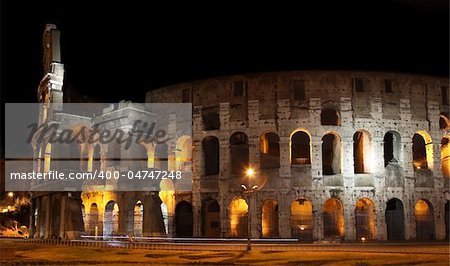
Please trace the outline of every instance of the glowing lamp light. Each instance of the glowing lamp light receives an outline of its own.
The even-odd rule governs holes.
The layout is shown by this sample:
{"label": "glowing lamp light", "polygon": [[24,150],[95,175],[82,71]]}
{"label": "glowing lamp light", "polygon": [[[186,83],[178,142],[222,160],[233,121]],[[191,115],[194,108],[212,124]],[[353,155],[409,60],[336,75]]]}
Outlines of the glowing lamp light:
{"label": "glowing lamp light", "polygon": [[253,168],[248,168],[246,172],[246,175],[250,177],[252,177],[254,174],[255,173]]}
{"label": "glowing lamp light", "polygon": [[300,229],[302,231],[306,230],[305,229],[305,227],[301,226]]}
{"label": "glowing lamp light", "polygon": [[361,237],[361,241],[364,242],[365,242],[366,238],[365,237]]}
{"label": "glowing lamp light", "polygon": [[13,197],[14,195],[14,193],[13,192],[9,192],[8,195],[9,197]]}

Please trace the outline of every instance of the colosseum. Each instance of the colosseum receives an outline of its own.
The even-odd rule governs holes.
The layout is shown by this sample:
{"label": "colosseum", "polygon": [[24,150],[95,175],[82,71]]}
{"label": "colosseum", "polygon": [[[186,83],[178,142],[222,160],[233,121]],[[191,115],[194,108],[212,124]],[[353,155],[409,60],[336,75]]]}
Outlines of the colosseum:
{"label": "colosseum", "polygon": [[[188,134],[173,134],[176,138],[163,153],[142,144],[140,153],[145,155],[144,164],[132,165],[127,161],[109,160],[112,148],[105,145],[79,146],[74,150],[87,155],[87,160],[80,160],[80,169],[127,169],[135,167],[177,170],[192,167],[192,191],[179,191],[169,182],[162,184],[166,189],[159,191],[128,192],[100,191],[64,192],[33,192],[31,227],[34,237],[71,239],[83,236],[109,237],[130,235],[134,236],[237,238],[291,238],[301,241],[344,240],[440,240],[449,238],[450,166],[449,79],[445,78],[387,72],[335,71],[290,71],[227,76],[177,84],[149,91],[146,96],[145,103],[192,103],[192,132]],[[54,52],[47,61],[49,73],[40,85],[41,102],[50,107],[62,105],[64,65]],[[82,122],[91,126],[99,119],[106,119],[127,108],[132,103],[122,102],[114,107],[104,109],[100,116],[76,116],[73,125]],[[59,36],[53,27],[46,30],[53,48]],[[54,150],[45,148],[45,143],[34,150],[46,151],[44,161],[49,161]],[[247,175],[248,168],[255,170],[252,176]],[[64,116],[49,116],[45,119],[57,119]],[[47,163],[40,171],[49,171]],[[125,124],[112,125],[121,128]],[[146,112],[138,109],[133,112]]]}

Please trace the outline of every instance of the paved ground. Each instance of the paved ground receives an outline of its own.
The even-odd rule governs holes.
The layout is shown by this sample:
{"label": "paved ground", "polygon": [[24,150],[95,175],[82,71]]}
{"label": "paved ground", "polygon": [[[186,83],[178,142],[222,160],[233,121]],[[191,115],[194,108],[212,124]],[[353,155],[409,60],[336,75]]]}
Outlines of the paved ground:
{"label": "paved ground", "polygon": [[[354,266],[371,265],[449,265],[449,244],[385,244],[381,243],[365,245],[348,244],[326,245],[305,245],[289,244],[271,245],[276,246],[292,247],[292,250],[274,250],[267,245],[254,245],[255,251],[249,252],[231,249],[237,244],[239,248],[246,247],[239,244],[232,243],[220,245],[222,250],[204,250],[196,248],[192,250],[146,249],[142,248],[131,249],[130,246],[112,247],[95,247],[56,245],[45,245],[20,241],[0,240],[0,265],[133,265],[137,264],[144,265],[178,265],[182,264],[213,265],[350,265]],[[183,249],[193,245],[187,243],[186,247],[177,244],[179,249]]]}

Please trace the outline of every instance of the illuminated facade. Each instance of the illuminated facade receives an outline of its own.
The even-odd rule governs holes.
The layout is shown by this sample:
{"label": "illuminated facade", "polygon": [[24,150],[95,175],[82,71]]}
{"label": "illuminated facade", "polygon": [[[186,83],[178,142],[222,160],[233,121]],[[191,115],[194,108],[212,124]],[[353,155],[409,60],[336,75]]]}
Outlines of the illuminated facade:
{"label": "illuminated facade", "polygon": [[[64,218],[56,213],[68,205],[55,208],[55,213],[50,208],[61,203],[68,193],[34,194],[32,223],[35,237],[76,238],[82,234],[110,237],[118,235],[187,237],[247,237],[247,215],[251,215],[251,236],[255,238],[296,238],[303,241],[326,240],[428,240],[448,238],[450,161],[448,142],[450,136],[448,79],[395,73],[298,71],[294,72],[265,73],[216,78],[164,87],[147,93],[146,103],[175,102],[187,102],[193,105],[193,137],[181,136],[166,151],[167,163],[155,160],[158,150],[141,145],[133,151],[146,155],[143,164],[131,166],[126,162],[110,160],[116,156],[110,152],[121,148],[107,146],[77,147],[80,154],[84,151],[87,159],[80,162],[80,167],[89,171],[93,169],[154,168],[174,170],[192,166],[192,192],[176,192],[170,180],[160,185],[166,189],[162,192],[84,192],[76,197],[78,209],[73,211],[84,223],[76,226],[77,233],[68,234],[67,226],[74,222],[65,220],[64,225],[54,223],[53,215],[62,222]],[[250,166],[257,172],[251,182],[259,186],[249,205],[240,185],[248,182],[245,171]],[[51,161],[52,147],[45,149],[45,162]],[[44,171],[50,168],[47,162]]]}

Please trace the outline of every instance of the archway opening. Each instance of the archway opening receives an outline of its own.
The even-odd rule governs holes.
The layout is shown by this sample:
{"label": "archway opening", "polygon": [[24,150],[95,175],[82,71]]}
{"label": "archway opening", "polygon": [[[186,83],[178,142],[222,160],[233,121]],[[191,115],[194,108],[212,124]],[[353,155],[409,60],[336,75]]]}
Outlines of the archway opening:
{"label": "archway opening", "polygon": [[306,132],[302,131],[297,131],[299,132],[294,133],[291,138],[291,164],[294,165],[307,165],[311,164],[311,157],[310,138],[308,134]]}
{"label": "archway opening", "polygon": [[435,236],[434,217],[434,212],[431,203],[427,200],[420,199],[416,204],[415,207],[416,234],[416,240],[434,240]]}
{"label": "archway opening", "polygon": [[206,237],[220,237],[220,207],[218,203],[215,199],[209,199],[203,203],[202,213],[203,227],[203,235]]}
{"label": "archway opening", "polygon": [[220,163],[219,147],[220,149],[218,138],[211,136],[204,138],[202,142],[202,146],[204,155],[204,174],[207,175],[215,175],[219,174]]}
{"label": "archway opening", "polygon": [[338,135],[329,133],[323,136],[322,141],[322,167],[323,175],[332,175],[341,173],[341,141]]}
{"label": "archway opening", "polygon": [[231,167],[231,172],[233,175],[242,176],[245,174],[245,170],[249,164],[249,149],[247,135],[241,132],[236,132],[230,137]]}
{"label": "archway opening", "polygon": [[418,131],[420,132],[414,134],[413,139],[413,144],[412,148],[413,154],[413,164],[414,170],[424,169],[428,169],[433,167],[433,149],[432,140],[428,133],[422,131]]}
{"label": "archway opening", "polygon": [[394,164],[398,163],[400,159],[401,141],[401,137],[399,133],[394,131],[388,131],[384,136],[384,142],[383,146],[384,152],[384,164],[385,168],[389,163]]}
{"label": "archway opening", "polygon": [[104,217],[104,235],[105,237],[109,237],[114,236],[118,234],[119,224],[119,208],[118,204],[114,201],[110,201],[106,204],[105,208]]}
{"label": "archway opening", "polygon": [[141,200],[137,201],[134,207],[133,213],[134,221],[134,236],[141,237],[142,237],[143,229],[143,212],[144,210],[142,202],[140,201]]}
{"label": "archway opening", "polygon": [[272,169],[280,167],[280,148],[279,143],[280,139],[278,135],[272,132],[268,132],[261,135],[260,140],[260,169]]}
{"label": "archway opening", "polygon": [[242,238],[247,237],[248,233],[247,225],[248,217],[248,206],[244,199],[234,199],[230,204],[229,214],[230,220],[230,237],[238,237]]}
{"label": "archway opening", "polygon": [[338,113],[335,109],[331,108],[323,108],[321,112],[321,125],[334,125],[339,126],[340,124],[339,114]]}
{"label": "archway opening", "polygon": [[313,241],[313,210],[311,202],[305,199],[296,199],[291,205],[291,237],[299,239],[301,241]]}
{"label": "archway opening", "polygon": [[176,150],[176,167],[177,171],[184,171],[188,172],[192,171],[192,141],[191,137],[187,136],[183,136],[178,140]]}
{"label": "archway opening", "polygon": [[364,198],[357,201],[355,209],[355,216],[356,238],[361,239],[363,238],[368,240],[376,238],[376,224],[375,207],[373,201],[366,198]]}
{"label": "archway opening", "polygon": [[403,203],[399,199],[393,198],[388,201],[386,205],[386,209],[385,216],[387,231],[387,240],[405,240],[404,214],[404,210]]}
{"label": "archway opening", "polygon": [[273,200],[267,200],[263,203],[262,210],[262,235],[263,237],[272,238],[277,237],[279,236],[278,225],[278,205],[277,201]]}
{"label": "archway opening", "polygon": [[181,201],[176,205],[175,212],[175,230],[176,236],[183,237],[192,237],[193,235],[193,211],[191,203],[190,203],[186,201]]}
{"label": "archway opening", "polygon": [[324,238],[333,238],[331,239],[340,238],[344,238],[344,215],[342,203],[338,199],[332,198],[326,201],[323,208],[323,218],[324,234]]}

